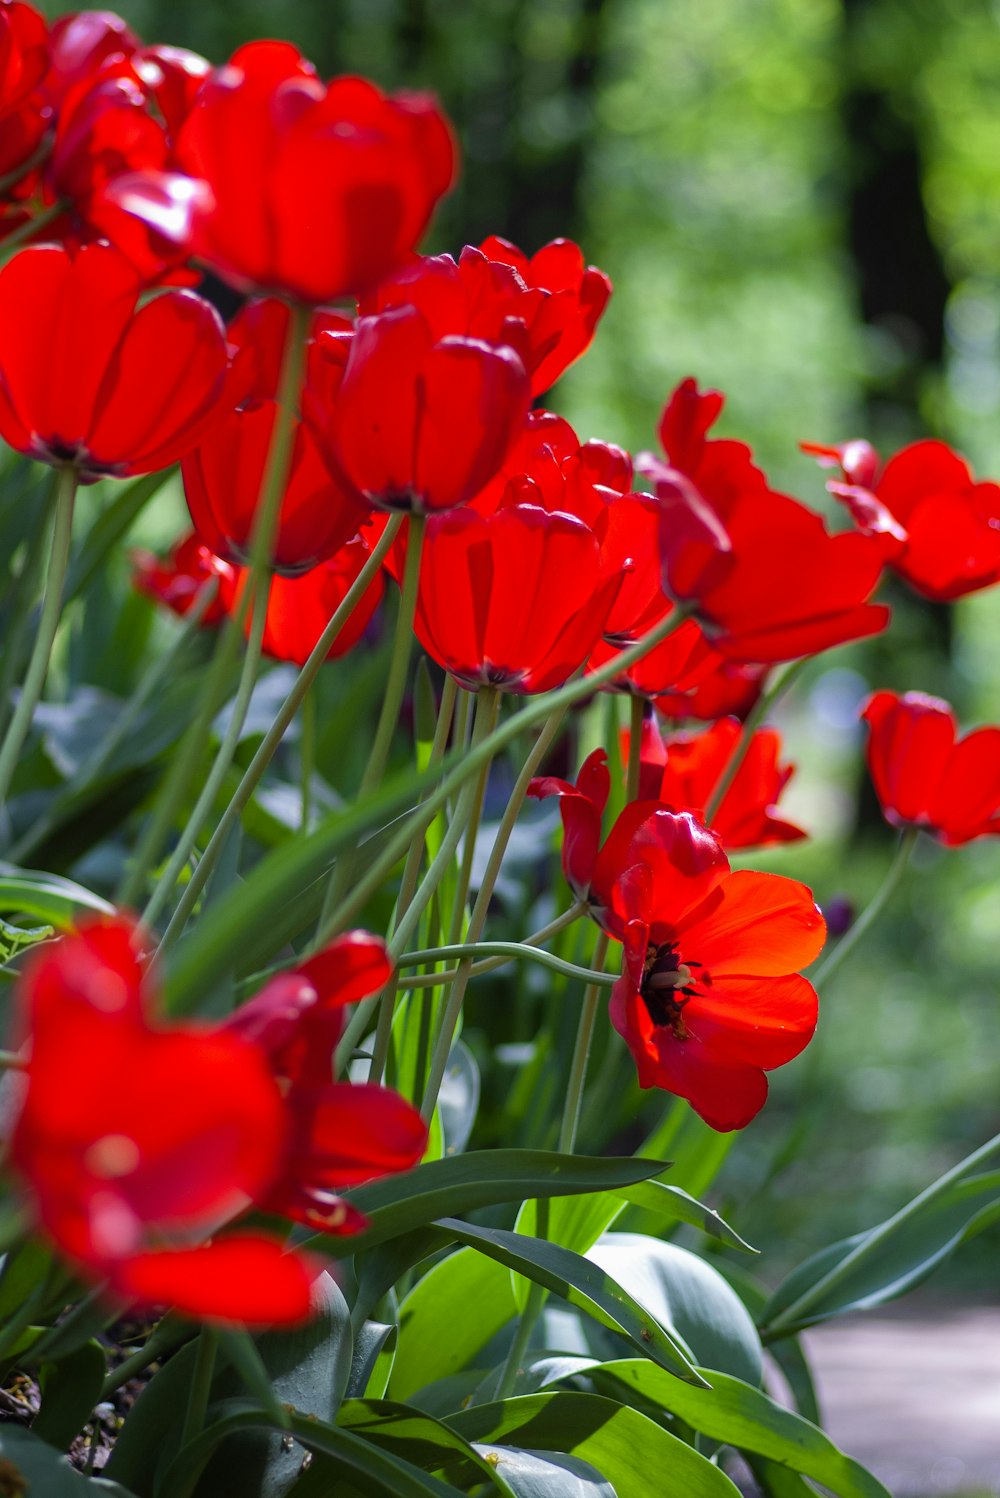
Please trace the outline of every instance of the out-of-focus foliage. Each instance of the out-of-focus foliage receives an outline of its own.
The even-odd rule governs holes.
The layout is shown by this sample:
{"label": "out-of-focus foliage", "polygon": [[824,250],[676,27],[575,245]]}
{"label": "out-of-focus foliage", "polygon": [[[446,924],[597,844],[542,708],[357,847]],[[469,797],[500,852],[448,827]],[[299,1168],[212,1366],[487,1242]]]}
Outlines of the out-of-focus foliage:
{"label": "out-of-focus foliage", "polygon": [[[867,435],[885,450],[923,434],[954,440],[984,476],[1000,477],[1000,7],[985,0],[705,0],[337,0],[122,0],[119,9],[140,32],[222,58],[248,36],[284,35],[302,47],[325,73],[362,70],[388,86],[433,86],[442,96],[464,143],[463,181],[433,231],[437,249],[504,233],[531,249],[559,232],[575,236],[618,287],[592,353],[550,399],[588,434],[648,447],[665,393],[687,373],[728,392],[722,430],[751,440],[776,480],[812,503],[823,504],[822,475],[795,443]],[[875,1222],[1000,1125],[995,1079],[1000,1045],[1000,846],[982,843],[952,853],[921,846],[914,877],[880,930],[830,986],[816,1049],[777,1076],[771,1108],[735,1145],[727,1178],[735,1218],[751,1239],[792,1263],[817,1245]],[[885,871],[893,836],[869,811],[859,820],[860,749],[856,707],[874,685],[948,694],[967,721],[1000,720],[1000,596],[977,595],[944,615],[901,595],[891,639],[829,658],[797,692],[784,718],[791,752],[805,768],[788,810],[816,832],[815,842],[772,857],[770,865],[813,881],[821,902],[842,894],[862,903]],[[541,977],[521,973],[474,995],[468,1032],[525,1046]],[[874,243],[864,235],[881,164],[900,192],[896,307],[892,275],[865,258],[889,244],[890,217]],[[179,510],[158,507],[144,519],[145,539],[164,544],[179,529]],[[630,1079],[614,1103],[621,1126],[635,1129],[641,1098]],[[996,1250],[986,1239],[953,1270],[967,1273]],[[803,1133],[795,1160],[784,1142],[791,1116]],[[609,1060],[623,1059],[612,1035],[597,1045]],[[592,1122],[615,1094],[610,1082],[589,1114]],[[567,1027],[575,1024],[573,989],[565,997]]]}

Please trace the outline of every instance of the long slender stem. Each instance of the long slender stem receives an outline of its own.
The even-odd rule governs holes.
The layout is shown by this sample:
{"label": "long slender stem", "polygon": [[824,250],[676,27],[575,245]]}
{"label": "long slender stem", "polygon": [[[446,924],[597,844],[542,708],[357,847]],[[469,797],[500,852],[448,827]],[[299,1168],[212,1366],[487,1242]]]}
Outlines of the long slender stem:
{"label": "long slender stem", "polygon": [[[558,707],[549,718],[529,754],[515,784],[498,829],[469,922],[468,937],[470,944],[478,942],[484,926],[489,904],[502,861],[531,779],[561,729],[566,708]],[[421,1109],[425,1122],[432,1117],[446,1068],[470,974],[471,963],[463,963],[453,984],[432,1054],[428,1081]]]}
{"label": "long slender stem", "polygon": [[381,783],[398,720],[406,685],[414,638],[413,627],[426,522],[425,516],[412,515],[409,522],[406,557],[393,649],[379,720],[359,791],[360,798]]}
{"label": "long slender stem", "polygon": [[[449,943],[456,943],[461,939],[465,918],[466,905],[471,881],[476,844],[486,793],[491,762],[485,760],[475,783],[463,837],[463,851],[448,937]],[[495,728],[500,708],[500,695],[495,689],[483,688],[478,695],[473,743],[481,742]]]}
{"label": "long slender stem", "polygon": [[[163,873],[143,913],[142,925],[151,930],[173,893],[176,883],[190,857],[206,819],[210,813],[228,772],[241,737],[262,657],[262,645],[268,605],[269,582],[266,578],[253,604],[252,624],[240,680],[227,727],[209,773],[193,810]],[[167,951],[180,933],[182,922],[170,921],[160,944],[161,953]]]}
{"label": "long slender stem", "polygon": [[614,977],[602,974],[609,942],[607,934],[601,930],[596,941],[592,964],[595,973],[601,973],[601,978],[592,977],[585,992],[578,1026],[557,1147],[560,1152],[570,1153],[574,1150],[592,1041],[599,1004],[603,989],[614,984]]}
{"label": "long slender stem", "polygon": [[[400,967],[445,960],[452,958],[465,958],[478,954],[496,959],[489,962],[474,962],[469,969],[469,977],[479,975],[512,960],[526,960],[543,966],[562,975],[596,984],[600,987],[612,987],[616,980],[613,975],[577,965],[543,949],[522,943],[497,941],[448,945],[404,954],[397,960]],[[400,980],[400,986],[409,988],[439,986],[449,979],[449,973],[439,973]],[[456,968],[454,977],[459,976]]]}
{"label": "long slender stem", "polygon": [[207,845],[178,905],[173,921],[182,929],[195,905],[220,855],[232,828],[253,795],[289,726],[340,633],[375,576],[392,545],[404,517],[393,516],[360,573],[334,614],[300,672],[243,776]]}
{"label": "long slender stem", "polygon": [[710,826],[717,814],[723,800],[733,783],[750,747],[754,735],[766,716],[775,706],[808,662],[807,657],[790,665],[779,679],[768,691],[763,693],[745,720],[741,734],[705,809],[705,823]]}
{"label": "long slender stem", "polygon": [[116,1367],[109,1371],[101,1392],[100,1402],[108,1400],[123,1384],[144,1371],[163,1354],[172,1350],[193,1337],[194,1328],[167,1313],[141,1347],[127,1357]]}
{"label": "long slender stem", "polygon": [[71,803],[80,790],[97,779],[129,735],[147,703],[174,674],[179,660],[200,627],[205,613],[217,591],[217,581],[211,578],[203,587],[185,618],[184,627],[170,647],[143,677],[136,691],[114,723],[110,731],[61,792],[50,809],[32,825],[10,851],[10,861],[21,865],[59,824],[64,806]]}
{"label": "long slender stem", "polygon": [[827,983],[877,920],[891,899],[906,872],[918,837],[918,829],[913,828],[901,833],[894,857],[882,883],[866,908],[837,945],[833,948],[815,971],[809,974],[809,981],[817,988]]}
{"label": "long slender stem", "polygon": [[63,593],[70,554],[74,505],[78,481],[76,469],[68,468],[59,471],[50,559],[44,597],[35,643],[18,703],[0,751],[0,809],[5,802],[18,765],[18,761],[46,680],[51,654],[61,615]]}
{"label": "long slender stem", "polygon": [[213,721],[223,701],[223,694],[240,651],[247,610],[262,592],[289,472],[310,315],[309,309],[296,305],[292,309],[281,368],[276,414],[261,482],[250,546],[249,571],[237,605],[226,621],[196,714],[160,794],[156,810],[142,838],[129,871],[118,892],[117,904],[135,904],[143,889],[147,874],[158,858],[199,767]]}

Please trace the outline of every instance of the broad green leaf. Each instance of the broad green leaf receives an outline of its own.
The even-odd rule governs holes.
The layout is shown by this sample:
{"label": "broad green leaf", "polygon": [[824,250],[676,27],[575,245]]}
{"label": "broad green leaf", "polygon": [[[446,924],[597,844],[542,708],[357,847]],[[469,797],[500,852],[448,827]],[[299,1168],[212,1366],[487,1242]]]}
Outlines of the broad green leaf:
{"label": "broad green leaf", "polygon": [[631,1184],[666,1171],[665,1163],[628,1157],[610,1158],[562,1155],[552,1152],[517,1150],[478,1151],[426,1163],[409,1172],[383,1177],[343,1194],[369,1218],[369,1227],[361,1234],[339,1239],[317,1234],[306,1241],[333,1256],[355,1254],[445,1216],[511,1201],[519,1201],[524,1197],[559,1197]]}
{"label": "broad green leaf", "polygon": [[882,1484],[856,1462],[839,1450],[819,1428],[778,1404],[757,1388],[717,1370],[702,1369],[711,1386],[707,1390],[682,1386],[646,1361],[630,1359],[605,1364],[590,1375],[604,1388],[618,1396],[623,1388],[675,1415],[697,1431],[713,1439],[766,1458],[825,1485],[841,1498],[890,1498]]}
{"label": "broad green leaf", "polygon": [[32,1432],[59,1450],[67,1448],[89,1419],[94,1408],[99,1401],[106,1373],[106,1361],[104,1352],[97,1340],[89,1340],[59,1361],[43,1363],[39,1376],[42,1398],[41,1407],[32,1424]]}
{"label": "broad green leaf", "polygon": [[21,1494],[42,1498],[134,1498],[133,1494],[113,1481],[86,1477],[72,1468],[68,1457],[58,1453],[35,1433],[12,1425],[1,1425],[0,1430],[0,1469],[5,1480],[7,1492],[20,1498]]}
{"label": "broad green leaf", "polygon": [[789,1468],[760,1457],[753,1457],[748,1460],[753,1474],[765,1498],[815,1498],[816,1489],[802,1477]]}
{"label": "broad green leaf", "polygon": [[[306,1325],[286,1331],[267,1333],[257,1339],[258,1352],[272,1386],[272,1397],[310,1417],[332,1422],[346,1389],[353,1349],[349,1310],[339,1287],[328,1272],[319,1280],[320,1310]],[[197,1489],[206,1498],[284,1498],[298,1477],[303,1457],[302,1447],[288,1445],[277,1432],[243,1431],[227,1439],[209,1462]],[[247,1382],[234,1366],[217,1376],[212,1389],[213,1400],[242,1395]]]}
{"label": "broad green leaf", "polygon": [[115,908],[104,899],[71,880],[43,872],[20,869],[0,862],[0,913],[27,915],[46,922],[62,931],[71,930],[84,912],[113,916]]}
{"label": "broad green leaf", "polygon": [[685,1342],[631,1295],[601,1264],[593,1262],[550,1242],[499,1229],[488,1229],[446,1219],[438,1225],[458,1239],[561,1297],[612,1331],[620,1332],[640,1351],[680,1378],[702,1383]]}
{"label": "broad green leaf", "polygon": [[638,1303],[663,1326],[667,1327],[698,1364],[722,1370],[758,1385],[762,1372],[761,1344],[752,1318],[731,1286],[707,1261],[680,1246],[633,1233],[609,1233],[590,1249],[587,1256],[628,1289]]}
{"label": "broad green leaf", "polygon": [[617,1498],[699,1498],[737,1498],[738,1490],[720,1469],[648,1417],[627,1406],[601,1396],[568,1392],[538,1394],[470,1408],[448,1417],[447,1423],[471,1442],[513,1446],[538,1451],[549,1450],[576,1456],[593,1465],[612,1485]]}
{"label": "broad green leaf", "polygon": [[616,1498],[615,1490],[594,1466],[576,1457],[476,1443],[474,1448],[486,1458],[496,1462],[497,1469],[516,1498]]}
{"label": "broad green leaf", "polygon": [[428,1471],[441,1471],[450,1479],[464,1483],[478,1472],[480,1482],[485,1478],[493,1488],[510,1498],[515,1498],[496,1465],[480,1455],[473,1446],[447,1424],[407,1405],[386,1401],[355,1400],[344,1403],[337,1425]]}
{"label": "broad green leaf", "polygon": [[[333,1460],[339,1474],[352,1480],[367,1498],[384,1494],[394,1498],[456,1498],[458,1490],[407,1461],[340,1427],[294,1412],[289,1415],[288,1433],[308,1450],[321,1453]],[[199,1477],[214,1452],[226,1437],[240,1431],[275,1429],[263,1411],[243,1401],[233,1400],[214,1407],[209,1412],[212,1421],[196,1438],[181,1449],[165,1474],[162,1489],[164,1494],[187,1491],[187,1486]]]}
{"label": "broad green leaf", "polygon": [[[466,1368],[476,1353],[515,1316],[517,1309],[511,1289],[511,1276],[503,1266],[470,1248],[463,1248],[431,1267],[404,1299],[400,1308],[400,1336],[390,1384],[392,1398],[404,1401],[419,1390]],[[455,1307],[474,1308],[474,1314],[455,1315]],[[441,1328],[448,1327],[448,1336],[441,1336]]]}
{"label": "broad green leaf", "polygon": [[1000,1138],[968,1158],[889,1219],[873,1229],[824,1248],[793,1271],[772,1296],[761,1316],[762,1334],[769,1340],[852,1310],[868,1309],[898,1297],[922,1282],[960,1243],[1000,1217],[1000,1169],[982,1174],[965,1174],[967,1168],[1000,1151]]}
{"label": "broad green leaf", "polygon": [[195,1360],[195,1344],[193,1340],[175,1352],[156,1373],[139,1395],[117,1437],[105,1470],[109,1476],[124,1484],[140,1498],[152,1498],[161,1462],[171,1460],[179,1442]]}
{"label": "broad green leaf", "polygon": [[[788,1334],[770,1345],[768,1351],[784,1377],[798,1413],[813,1424],[822,1427],[823,1423],[811,1369],[798,1337]],[[769,1290],[741,1265],[717,1258],[714,1264],[736,1291],[757,1323],[769,1297]]]}

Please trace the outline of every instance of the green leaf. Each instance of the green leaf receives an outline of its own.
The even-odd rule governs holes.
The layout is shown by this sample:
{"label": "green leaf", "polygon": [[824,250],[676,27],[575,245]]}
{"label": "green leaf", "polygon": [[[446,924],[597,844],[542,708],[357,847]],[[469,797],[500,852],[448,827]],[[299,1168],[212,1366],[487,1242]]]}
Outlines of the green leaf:
{"label": "green leaf", "polygon": [[695,1430],[715,1440],[764,1457],[825,1485],[842,1498],[890,1498],[885,1488],[859,1464],[839,1450],[820,1429],[793,1412],[775,1403],[762,1391],[724,1373],[703,1368],[711,1387],[701,1390],[679,1384],[646,1361],[629,1359],[605,1364],[590,1376],[617,1394],[623,1387],[679,1417]]}
{"label": "green leaf", "polygon": [[685,1223],[699,1229],[719,1242],[747,1253],[757,1253],[755,1249],[738,1235],[732,1227],[715,1211],[697,1200],[681,1187],[652,1180],[648,1180],[620,1189],[616,1194],[622,1197],[631,1205],[642,1208],[665,1220]]}
{"label": "green leaf", "polygon": [[55,928],[50,925],[27,928],[13,925],[0,918],[0,965],[7,965],[21,952],[54,936]]}
{"label": "green leaf", "polygon": [[96,1340],[90,1340],[59,1361],[42,1363],[39,1379],[42,1398],[41,1407],[32,1424],[32,1432],[59,1450],[67,1448],[86,1423],[100,1399],[106,1372],[105,1352]]}
{"label": "green leaf", "polygon": [[114,915],[114,907],[104,899],[71,880],[43,872],[19,869],[9,864],[0,863],[0,911],[10,914],[27,915],[46,922],[61,931],[71,930],[79,919],[81,910],[106,915]]}
{"label": "green leaf", "polygon": [[[133,1494],[113,1481],[86,1477],[72,1468],[67,1456],[61,1455],[32,1431],[9,1425],[1,1425],[0,1430],[0,1468],[6,1481],[6,1491],[20,1498],[21,1493],[40,1498],[102,1498],[134,1498]],[[16,1486],[19,1477],[24,1486]]]}
{"label": "green leaf", "polygon": [[509,1444],[534,1451],[553,1451],[574,1455],[593,1465],[612,1485],[617,1498],[649,1498],[654,1491],[658,1498],[737,1498],[738,1491],[730,1480],[698,1452],[643,1414],[607,1398],[589,1394],[562,1392],[538,1394],[470,1408],[448,1417],[447,1423],[473,1443]]}
{"label": "green leaf", "polygon": [[762,1334],[769,1340],[852,1310],[868,1309],[898,1297],[923,1281],[957,1246],[1000,1216],[1000,1170],[974,1175],[975,1167],[1000,1152],[1000,1135],[965,1159],[893,1216],[873,1229],[824,1248],[793,1271],[774,1293],[761,1315]]}
{"label": "green leaf", "polygon": [[139,1395],[117,1437],[105,1470],[109,1476],[127,1485],[137,1498],[152,1498],[160,1464],[174,1454],[180,1437],[196,1355],[196,1344],[192,1341],[175,1352],[156,1373]]}
{"label": "green leaf", "polygon": [[503,1230],[483,1228],[446,1219],[438,1225],[458,1239],[557,1294],[607,1328],[621,1333],[644,1355],[651,1358],[679,1378],[703,1384],[685,1343],[636,1300],[603,1266],[552,1243]]}
{"label": "green leaf", "polygon": [[356,1400],[346,1402],[340,1412],[339,1425],[427,1471],[442,1471],[450,1478],[464,1483],[478,1472],[493,1487],[510,1498],[515,1497],[494,1463],[479,1455],[473,1446],[447,1424],[409,1406],[387,1401]]}
{"label": "green leaf", "polygon": [[475,1449],[483,1456],[496,1462],[498,1471],[516,1498],[616,1498],[615,1490],[595,1467],[581,1459],[566,1455],[545,1454],[504,1446],[475,1443]]}
{"label": "green leaf", "polygon": [[[798,1413],[813,1424],[822,1427],[823,1423],[811,1369],[798,1337],[789,1334],[774,1342],[768,1350],[784,1377]],[[715,1265],[736,1291],[754,1319],[758,1322],[769,1297],[769,1290],[741,1265],[717,1258]]]}
{"label": "green leaf", "polygon": [[108,559],[119,547],[121,542],[148,502],[177,471],[174,466],[139,478],[120,489],[95,522],[72,560],[67,577],[65,592],[65,604],[88,588]]}
{"label": "green leaf", "polygon": [[356,1254],[440,1218],[506,1202],[519,1201],[524,1197],[557,1197],[627,1185],[661,1174],[669,1167],[662,1162],[633,1158],[569,1156],[552,1152],[520,1150],[493,1150],[473,1152],[423,1164],[408,1172],[382,1178],[343,1193],[370,1221],[365,1232],[342,1239],[319,1234],[304,1241],[332,1256]]}
{"label": "green leaf", "polygon": [[474,1057],[461,1039],[452,1044],[437,1103],[443,1132],[444,1154],[448,1156],[459,1154],[464,1151],[474,1125],[479,1103],[481,1087],[479,1069]]}
{"label": "green leaf", "polygon": [[[404,1299],[400,1308],[400,1338],[390,1382],[391,1398],[405,1401],[420,1389],[465,1369],[477,1352],[515,1316],[517,1309],[511,1287],[511,1276],[503,1266],[470,1248],[463,1248],[431,1267]],[[455,1307],[475,1307],[475,1314],[456,1316]],[[441,1336],[441,1327],[448,1327],[448,1336]]]}
{"label": "green leaf", "polygon": [[[392,1498],[456,1498],[458,1490],[390,1452],[383,1450],[349,1431],[294,1412],[289,1416],[289,1432],[306,1448],[332,1458],[339,1473],[355,1481],[360,1491],[369,1498],[385,1494]],[[211,1411],[217,1418],[192,1441],[183,1447],[167,1471],[157,1491],[165,1495],[186,1491],[186,1486],[200,1475],[212,1454],[226,1437],[238,1431],[273,1430],[264,1412],[242,1401],[229,1401]]]}
{"label": "green leaf", "polygon": [[588,1258],[631,1289],[636,1301],[671,1332],[699,1365],[720,1369],[756,1385],[762,1375],[762,1348],[752,1317],[728,1282],[704,1259],[674,1244],[631,1233],[609,1233],[589,1251]]}
{"label": "green leaf", "polygon": [[367,1320],[354,1336],[354,1352],[346,1394],[347,1398],[384,1398],[394,1368],[398,1336],[398,1326]]}

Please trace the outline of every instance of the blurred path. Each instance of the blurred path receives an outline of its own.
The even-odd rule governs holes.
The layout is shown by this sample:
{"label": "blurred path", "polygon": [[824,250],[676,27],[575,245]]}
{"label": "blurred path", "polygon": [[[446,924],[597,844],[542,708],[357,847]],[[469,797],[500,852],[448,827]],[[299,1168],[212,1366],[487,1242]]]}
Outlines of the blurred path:
{"label": "blurred path", "polygon": [[896,1498],[939,1498],[939,1494],[1000,1498],[1000,1308],[928,1307],[922,1314],[885,1311],[845,1319],[807,1333],[803,1339],[815,1374],[825,1425],[833,1441],[875,1473]]}

